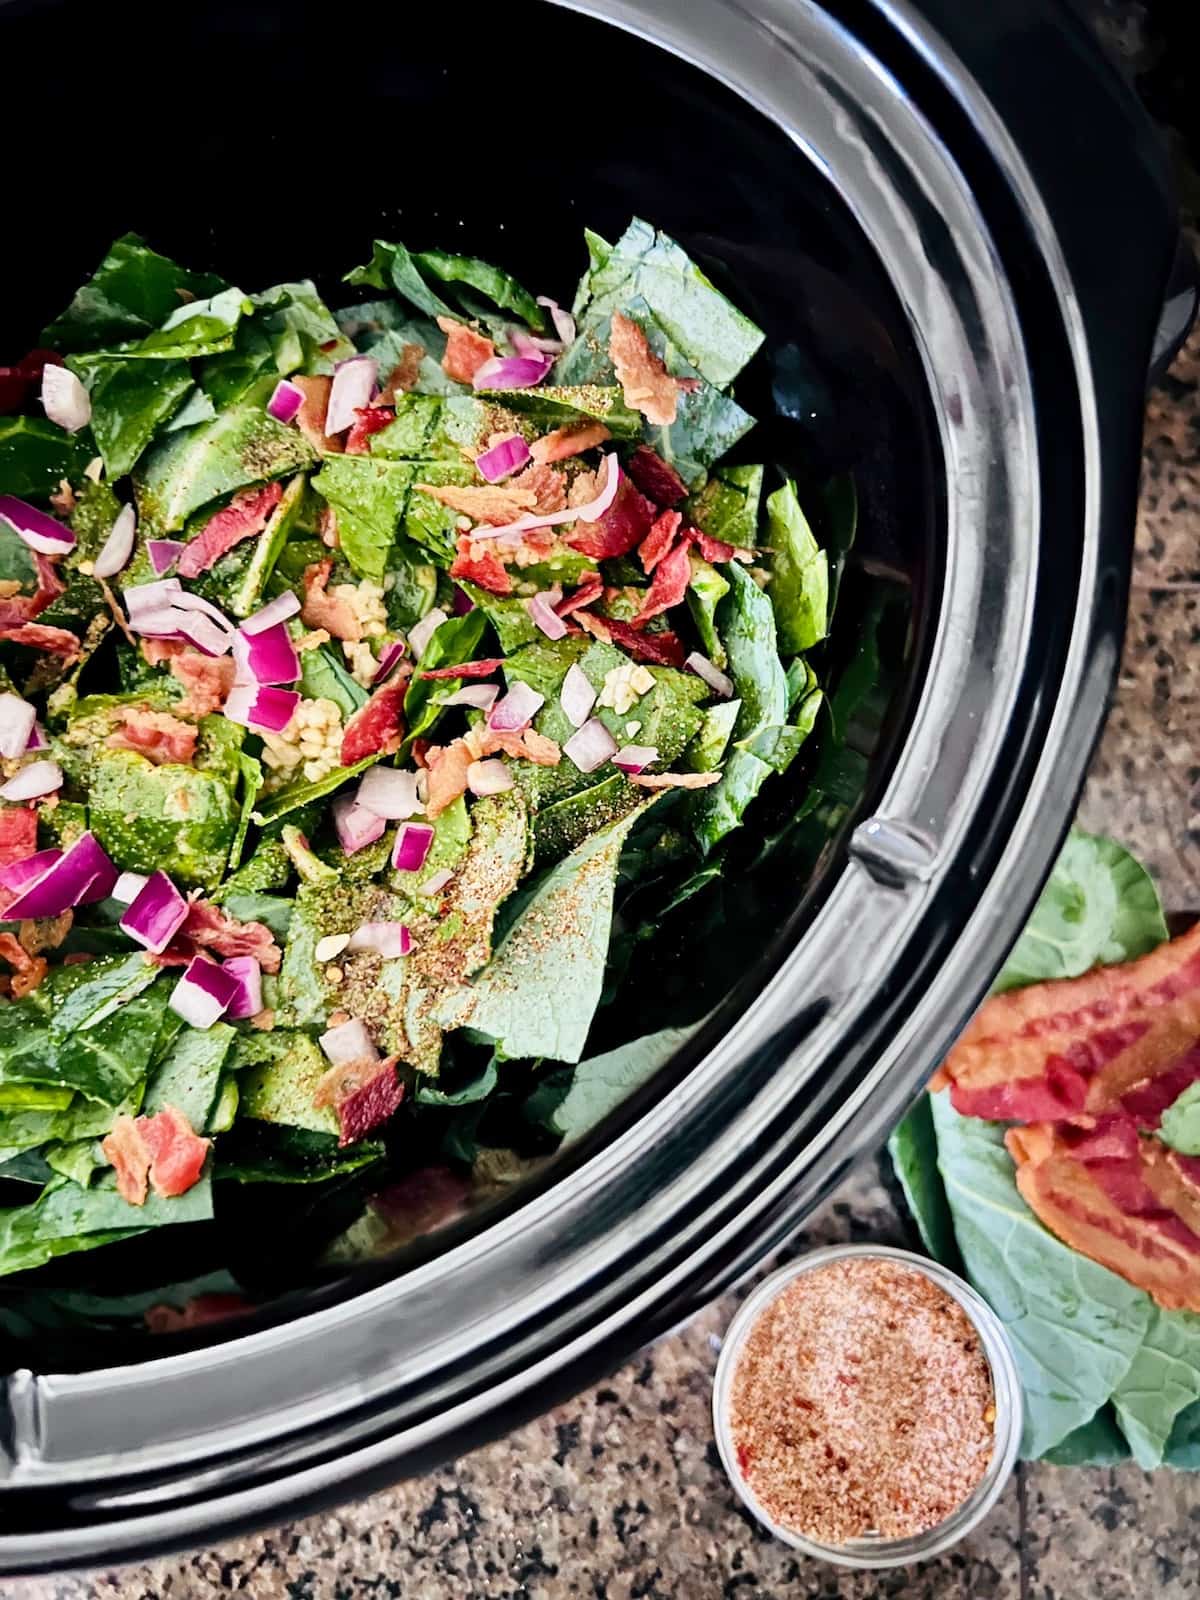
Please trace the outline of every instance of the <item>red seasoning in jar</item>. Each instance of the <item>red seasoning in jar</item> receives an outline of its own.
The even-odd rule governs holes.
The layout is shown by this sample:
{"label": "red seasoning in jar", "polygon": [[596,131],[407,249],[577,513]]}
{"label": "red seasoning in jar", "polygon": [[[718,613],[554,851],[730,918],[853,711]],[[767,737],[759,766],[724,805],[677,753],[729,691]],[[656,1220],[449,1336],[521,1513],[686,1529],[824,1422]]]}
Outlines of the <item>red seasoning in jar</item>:
{"label": "red seasoning in jar", "polygon": [[982,1480],[992,1458],[996,1412],[990,1368],[979,1335],[961,1305],[922,1272],[892,1259],[864,1256],[830,1262],[797,1276],[763,1309],[747,1335],[731,1380],[729,1422],[738,1470],[772,1522],[817,1543],[836,1547],[862,1538],[901,1539],[925,1533],[951,1516]]}

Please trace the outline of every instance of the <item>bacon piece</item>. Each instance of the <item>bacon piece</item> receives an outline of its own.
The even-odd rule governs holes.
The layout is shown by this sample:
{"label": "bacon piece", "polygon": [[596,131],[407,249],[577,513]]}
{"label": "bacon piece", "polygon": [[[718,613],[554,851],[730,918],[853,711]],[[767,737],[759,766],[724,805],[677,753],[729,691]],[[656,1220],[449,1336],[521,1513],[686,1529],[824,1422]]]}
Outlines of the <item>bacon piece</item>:
{"label": "bacon piece", "polygon": [[133,750],[147,757],[157,765],[168,763],[190,764],[194,757],[198,731],[197,727],[170,714],[141,707],[124,707],[117,713],[120,724],[104,741],[109,748]]}
{"label": "bacon piece", "polygon": [[511,593],[512,580],[496,550],[485,546],[482,541],[472,541],[469,535],[462,535],[458,541],[458,550],[449,574],[452,579],[466,581],[497,595],[504,596]]}
{"label": "bacon piece", "polygon": [[1200,1040],[1200,926],[1132,963],[1099,968],[1081,978],[1047,982],[991,998],[983,1006],[935,1076],[934,1088],[950,1084],[952,1102],[961,1113],[1005,1120],[1039,1121],[1114,1110],[1128,1092],[1169,1072]]}
{"label": "bacon piece", "polygon": [[577,522],[565,532],[564,539],[571,547],[598,561],[627,554],[648,535],[655,516],[655,507],[637,489],[623,474],[614,501],[596,522]]}
{"label": "bacon piece", "polygon": [[699,547],[701,555],[711,563],[722,563],[730,561],[739,553],[736,547],[701,530],[693,528],[688,530],[688,539]]}
{"label": "bacon piece", "polygon": [[468,785],[468,769],[476,757],[462,739],[457,739],[447,746],[430,746],[424,754],[428,779],[428,791],[425,812],[431,822],[466,792]]}
{"label": "bacon piece", "polygon": [[361,621],[354,609],[347,601],[328,592],[327,587],[333,566],[332,559],[326,559],[306,566],[303,578],[304,599],[301,611],[301,619],[310,629],[323,629],[330,635],[344,641],[359,642],[363,637]]}
{"label": "bacon piece", "polygon": [[5,805],[0,811],[0,869],[26,859],[37,851],[37,813],[33,808],[20,805]]}
{"label": "bacon piece", "polygon": [[185,579],[193,579],[212,568],[218,560],[239,543],[262,532],[282,497],[283,485],[276,481],[265,485],[243,489],[233,496],[229,504],[210,518],[201,532],[187,543],[178,560],[178,574]]}
{"label": "bacon piece", "polygon": [[[511,480],[511,485],[520,491],[531,493],[535,497],[531,509],[539,515],[549,515],[563,510],[567,507],[568,487],[564,474],[552,466],[535,462],[529,464]],[[539,537],[553,546],[555,536],[550,529],[529,530],[526,538],[531,544]]]}
{"label": "bacon piece", "polygon": [[471,384],[479,367],[496,356],[496,347],[492,341],[476,332],[465,324],[449,317],[440,316],[436,318],[439,329],[447,336],[447,344],[441,363],[448,376],[460,383]]}
{"label": "bacon piece", "polygon": [[652,619],[681,603],[685,598],[691,578],[691,569],[687,543],[679,543],[656,566],[650,588],[639,612],[632,620],[632,627],[641,628]]}
{"label": "bacon piece", "polygon": [[55,599],[65,592],[66,586],[52,561],[41,552],[32,552],[39,582],[33,595],[20,595],[17,584],[12,585],[14,592],[0,594],[0,628],[15,628],[31,622]]}
{"label": "bacon piece", "polygon": [[609,353],[627,405],[639,411],[655,426],[670,426],[677,420],[679,393],[694,391],[698,386],[698,379],[674,379],[667,372],[664,363],[652,350],[644,332],[637,324],[620,312],[614,312],[611,322]]}
{"label": "bacon piece", "polygon": [[1142,1080],[1122,1095],[1119,1102],[1121,1110],[1133,1119],[1140,1129],[1153,1131],[1159,1128],[1163,1113],[1194,1083],[1200,1080],[1200,1044],[1197,1044],[1156,1076]]}
{"label": "bacon piece", "polygon": [[248,1313],[256,1309],[246,1297],[233,1293],[213,1292],[195,1296],[187,1301],[182,1310],[164,1303],[148,1307],[144,1314],[144,1322],[148,1332],[155,1335],[187,1331]]}
{"label": "bacon piece", "polygon": [[435,680],[458,678],[471,679],[479,679],[488,677],[495,673],[504,663],[502,658],[489,658],[481,660],[419,671],[419,678]]}
{"label": "bacon piece", "polygon": [[598,574],[583,574],[578,588],[558,602],[554,609],[559,616],[564,618],[585,607],[589,606],[603,595],[604,589],[603,579]]}
{"label": "bacon piece", "polygon": [[473,729],[464,740],[469,747],[478,751],[477,760],[501,752],[515,758],[526,759],[539,766],[554,767],[560,763],[561,753],[559,744],[528,726],[518,733],[504,733],[485,727]]}
{"label": "bacon piece", "polygon": [[77,636],[66,629],[34,622],[26,622],[18,625],[0,627],[0,640],[18,644],[63,657],[67,663],[77,660],[82,654],[82,646]]}
{"label": "bacon piece", "polygon": [[578,611],[575,619],[590,633],[606,642],[616,643],[637,660],[681,669],[685,663],[685,654],[682,643],[672,631],[644,632],[628,624],[609,618],[598,618],[588,611]]}
{"label": "bacon piece", "polygon": [[304,392],[304,399],[295,419],[297,427],[305,439],[321,454],[340,453],[344,447],[340,439],[326,434],[325,427],[332,384],[331,376],[294,376],[289,380]]}
{"label": "bacon piece", "polygon": [[39,348],[30,351],[12,366],[0,366],[0,416],[21,411],[34,388],[39,385],[45,364],[63,365],[63,357],[56,352]]}
{"label": "bacon piece", "polygon": [[124,1114],[117,1116],[101,1147],[106,1159],[116,1170],[118,1191],[127,1202],[136,1206],[144,1205],[150,1183],[158,1195],[169,1198],[183,1194],[199,1180],[212,1140],[196,1136],[184,1114],[169,1105],[155,1115],[134,1118]]}
{"label": "bacon piece", "polygon": [[718,782],[722,776],[721,771],[699,772],[649,774],[628,774],[629,781],[644,788],[657,790],[671,788],[698,789],[710,786]]}
{"label": "bacon piece", "polygon": [[10,986],[13,997],[19,999],[36,989],[47,973],[48,964],[44,957],[30,954],[13,934],[4,931],[0,936],[0,956],[14,968]]}
{"label": "bacon piece", "polygon": [[648,445],[640,444],[625,463],[625,469],[639,490],[658,506],[672,508],[682,503],[687,497],[687,488],[676,469],[664,460]]}
{"label": "bacon piece", "polygon": [[260,921],[242,922],[205,899],[197,898],[190,903],[186,919],[166,949],[152,958],[156,965],[167,966],[187,965],[202,948],[220,957],[253,956],[267,973],[278,973],[283,955],[270,929]]}
{"label": "bacon piece", "polygon": [[179,702],[179,709],[189,715],[200,719],[221,709],[233,686],[237,668],[231,656],[211,657],[190,646],[185,646],[171,660],[170,668],[172,675],[187,691],[184,699]]}
{"label": "bacon piece", "polygon": [[417,343],[406,343],[403,347],[400,360],[392,369],[378,397],[378,404],[393,404],[397,395],[411,391],[419,379],[421,363],[426,353],[425,348]]}
{"label": "bacon piece", "polygon": [[611,432],[605,424],[597,421],[580,421],[559,427],[534,442],[530,449],[534,464],[544,465],[568,459],[598,446],[611,438]]}
{"label": "bacon piece", "polygon": [[60,947],[73,926],[74,912],[69,909],[54,917],[21,920],[18,930],[18,940],[22,948],[32,957]]}
{"label": "bacon piece", "polygon": [[352,765],[368,756],[393,754],[403,742],[404,730],[402,714],[408,679],[406,673],[398,671],[350,718],[345,728],[341,750],[341,761],[344,766]]}
{"label": "bacon piece", "polygon": [[397,1055],[380,1062],[367,1059],[334,1065],[322,1077],[313,1098],[314,1106],[334,1106],[340,1122],[339,1148],[356,1142],[388,1120],[402,1103],[406,1087],[396,1071]]}
{"label": "bacon piece", "polygon": [[513,522],[523,513],[534,510],[537,497],[533,490],[518,488],[514,479],[509,485],[439,486],[417,483],[416,489],[477,522],[500,526]]}
{"label": "bacon piece", "polygon": [[1162,1308],[1200,1310],[1200,1182],[1154,1137],[1140,1137],[1131,1119],[1114,1114],[1086,1126],[1042,1123],[1008,1130],[1005,1142],[1017,1166],[1016,1180],[1022,1197],[1042,1222],[1065,1243],[1147,1291]]}
{"label": "bacon piece", "polygon": [[357,409],[356,418],[347,435],[345,445],[345,453],[354,454],[366,454],[369,450],[369,441],[372,436],[389,426],[395,419],[395,411],[383,405],[371,405]]}
{"label": "bacon piece", "polygon": [[637,549],[644,571],[649,575],[671,550],[682,523],[682,515],[678,511],[664,510],[655,520],[649,532]]}

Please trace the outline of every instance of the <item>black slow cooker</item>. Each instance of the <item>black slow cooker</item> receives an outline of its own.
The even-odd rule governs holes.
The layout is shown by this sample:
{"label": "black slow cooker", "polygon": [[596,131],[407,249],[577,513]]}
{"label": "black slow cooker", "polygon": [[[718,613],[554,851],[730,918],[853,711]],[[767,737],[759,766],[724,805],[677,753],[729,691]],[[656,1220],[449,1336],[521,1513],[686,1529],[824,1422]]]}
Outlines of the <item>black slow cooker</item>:
{"label": "black slow cooker", "polygon": [[1165,306],[1178,229],[1153,133],[1078,16],[1059,0],[602,0],[360,9],[228,0],[153,13],[126,0],[2,0],[0,19],[7,119],[2,347],[19,355],[119,231],[140,230],[157,248],[255,287],[306,271],[332,285],[372,235],[470,249],[566,296],[581,264],[566,252],[585,223],[611,236],[638,212],[681,240],[767,330],[767,353],[746,391],[762,456],[821,478],[854,475],[860,530],[842,585],[843,660],[871,607],[891,608],[887,693],[835,805],[765,869],[750,852],[726,880],[718,920],[682,909],[663,925],[655,969],[708,1020],[650,1084],[495,1205],[370,1267],[287,1288],[255,1317],[152,1345],[97,1334],[74,1348],[8,1335],[0,1425],[0,1572],[120,1560],[278,1520],[435,1464],[581,1388],[755,1266],[885,1134],[1000,965],[1054,857],[1103,717],[1122,639],[1146,372],[1187,322],[1187,294]]}

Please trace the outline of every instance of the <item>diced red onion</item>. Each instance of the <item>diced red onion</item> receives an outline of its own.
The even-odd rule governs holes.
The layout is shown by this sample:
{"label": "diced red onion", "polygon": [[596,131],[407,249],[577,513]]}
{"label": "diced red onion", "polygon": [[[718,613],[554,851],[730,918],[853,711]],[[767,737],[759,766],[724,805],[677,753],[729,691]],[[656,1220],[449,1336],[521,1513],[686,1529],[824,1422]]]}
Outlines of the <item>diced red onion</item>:
{"label": "diced red onion", "polygon": [[47,418],[71,434],[78,432],[91,421],[92,409],[89,393],[78,377],[65,366],[48,362],[42,371],[41,400]]}
{"label": "diced red onion", "polygon": [[553,324],[558,337],[565,345],[573,342],[576,336],[576,323],[572,314],[564,310],[551,298],[544,296],[537,296],[537,304],[544,306],[550,311]]}
{"label": "diced red onion", "polygon": [[49,741],[42,726],[35,721],[26,746],[26,752],[44,750],[49,748]]}
{"label": "diced red onion", "polygon": [[444,868],[431,875],[429,879],[420,886],[419,892],[425,895],[433,895],[439,893],[452,879],[454,875],[452,869]]}
{"label": "diced red onion", "polygon": [[111,892],[111,898],[127,905],[132,903],[148,881],[148,875],[127,871],[120,874]]}
{"label": "diced red onion", "polygon": [[185,638],[206,654],[216,657],[228,653],[232,644],[232,638],[220,629],[210,618],[198,613],[182,613],[177,611],[175,615],[179,618],[177,631]]}
{"label": "diced red onion", "polygon": [[563,745],[562,749],[579,771],[585,773],[592,772],[613,756],[617,749],[616,743],[606,726],[598,718],[591,718]]}
{"label": "diced red onion", "polygon": [[380,1059],[378,1051],[364,1023],[356,1018],[350,1018],[345,1022],[334,1027],[319,1036],[318,1043],[332,1065],[338,1066],[361,1062],[375,1062]]}
{"label": "diced red onion", "polygon": [[467,774],[467,784],[472,793],[478,797],[482,797],[502,793],[512,788],[514,781],[510,772],[503,761],[498,759],[489,759],[470,763]]}
{"label": "diced red onion", "polygon": [[178,608],[201,613],[211,620],[232,638],[237,631],[236,627],[220,609],[201,595],[190,591],[182,591],[168,602]]}
{"label": "diced red onion", "polygon": [[210,1028],[240,996],[243,987],[237,977],[227,973],[221,965],[197,954],[188,965],[169,998],[169,1006],[190,1025],[202,1030]]}
{"label": "diced red onion", "polygon": [[144,637],[184,642],[184,638],[177,625],[183,615],[167,606],[140,614],[136,622],[130,618],[130,625],[134,632]]}
{"label": "diced red onion", "polygon": [[70,529],[52,517],[12,495],[0,495],[0,519],[7,521],[18,535],[29,547],[42,554],[59,555],[70,551],[76,544],[75,535]]}
{"label": "diced red onion", "polygon": [[545,356],[555,358],[562,353],[564,346],[560,340],[541,336],[534,336],[521,329],[514,328],[509,335],[510,341],[517,355],[532,360],[537,360]]}
{"label": "diced red onion", "polygon": [[519,435],[513,435],[477,456],[475,462],[476,469],[490,484],[499,482],[531,461],[531,451],[526,441]]}
{"label": "diced red onion", "polygon": [[36,710],[31,704],[13,692],[0,693],[0,756],[11,759],[18,757],[25,752],[36,724]]}
{"label": "diced red onion", "polygon": [[456,584],[453,589],[452,613],[455,617],[466,615],[475,608],[475,604],[464,590]]}
{"label": "diced red onion", "polygon": [[285,622],[279,621],[261,631],[247,634],[243,629],[234,634],[232,651],[236,669],[236,682],[243,684],[268,685],[294,684],[301,677],[301,663]]}
{"label": "diced red onion", "polygon": [[63,780],[62,768],[55,761],[39,760],[22,767],[16,774],[0,787],[0,797],[9,801],[21,801],[38,798],[53,792],[61,787]]}
{"label": "diced red onion", "polygon": [[553,358],[546,355],[535,356],[494,357],[482,363],[473,376],[472,382],[475,390],[501,390],[533,387],[542,382],[553,364]]}
{"label": "diced red onion", "polygon": [[374,391],[378,372],[377,362],[369,356],[359,355],[340,362],[335,367],[330,391],[325,424],[326,435],[333,436],[342,433],[354,424],[358,410],[369,405]]}
{"label": "diced red onion", "polygon": [[[117,870],[92,833],[88,830],[46,864],[36,877],[26,879],[15,898],[3,911],[7,920],[35,919],[56,916],[78,905],[104,898],[109,895],[117,880]],[[7,877],[9,868],[0,877],[7,887],[14,887]],[[42,852],[32,860],[49,857],[51,852]]]}
{"label": "diced red onion", "polygon": [[288,424],[292,422],[304,403],[304,391],[295,384],[286,379],[281,379],[277,384],[266,406],[267,413],[275,420],[283,424]]}
{"label": "diced red onion", "polygon": [[580,506],[542,515],[525,514],[510,524],[498,526],[477,526],[470,532],[473,540],[519,535],[533,528],[566,524],[577,521],[592,522],[597,520],[608,510],[616,496],[621,477],[621,470],[615,454],[611,452],[603,458],[603,469],[606,475],[603,485],[592,500]]}
{"label": "diced red onion", "polygon": [[[551,640],[558,640],[565,636],[568,630],[567,623],[554,611],[554,604],[549,593],[539,593],[526,601],[526,608],[534,624]],[[554,599],[562,599],[560,591]]]}
{"label": "diced red onion", "polygon": [[716,693],[724,698],[732,698],[735,692],[735,686],[731,679],[713,664],[709,659],[699,652],[693,652],[687,657],[685,665],[706,682]]}
{"label": "diced red onion", "polygon": [[613,764],[625,773],[639,774],[658,759],[658,749],[652,746],[626,745],[615,752],[612,758]]}
{"label": "diced red onion", "polygon": [[517,680],[508,692],[494,706],[488,718],[488,727],[493,731],[502,733],[517,732],[526,727],[544,703],[544,696],[534,690],[526,683]]}
{"label": "diced red onion", "polygon": [[440,608],[434,608],[416,623],[408,633],[408,643],[415,661],[419,659],[427,647],[433,634],[442,623],[448,620],[446,613]]}
{"label": "diced red onion", "polygon": [[386,823],[383,818],[358,805],[352,796],[344,794],[334,800],[332,810],[335,831],[344,854],[351,855],[379,839],[385,831]]}
{"label": "diced red onion", "polygon": [[416,794],[416,773],[376,765],[362,775],[355,800],[359,806],[386,820],[406,820],[421,808]]}
{"label": "diced red onion", "polygon": [[392,866],[399,871],[416,872],[423,866],[434,841],[435,830],[431,824],[405,822],[398,831],[392,855]]}
{"label": "diced red onion", "polygon": [[390,641],[383,649],[380,654],[376,671],[372,680],[372,687],[377,686],[388,677],[403,658],[405,651],[405,644],[400,641]]}
{"label": "diced red onion", "polygon": [[497,684],[467,684],[439,702],[445,707],[466,706],[483,711],[490,711],[500,693]]}
{"label": "diced red onion", "polygon": [[149,876],[118,923],[122,930],[152,953],[161,954],[188,916],[189,904],[165,872],[158,870]]}
{"label": "diced red onion", "polygon": [[301,602],[293,590],[286,590],[240,624],[240,631],[245,634],[254,635],[262,633],[278,624],[286,621],[301,611]]}
{"label": "diced red onion", "polygon": [[263,1009],[261,965],[255,957],[246,955],[227,958],[222,964],[224,973],[239,984],[239,994],[227,1007],[227,1015],[232,1020],[239,1020],[254,1016]]}
{"label": "diced red onion", "polygon": [[163,577],[148,583],[124,587],[122,593],[131,624],[136,627],[138,617],[151,612],[156,612],[175,603],[183,591],[179,578]]}
{"label": "diced red onion", "polygon": [[150,539],[146,545],[147,552],[151,566],[156,575],[161,576],[167,572],[174,566],[185,546],[183,541],[172,540]]}
{"label": "diced red onion", "polygon": [[348,952],[371,951],[378,953],[385,961],[409,955],[412,947],[411,933],[404,924],[393,922],[368,922],[363,924],[351,934],[347,947]]}
{"label": "diced red onion", "polygon": [[235,685],[226,699],[224,713],[227,718],[239,725],[272,733],[283,733],[301,700],[300,693],[283,688],[253,685]]}
{"label": "diced red onion", "polygon": [[93,573],[98,578],[109,578],[115,576],[125,568],[133,553],[137,521],[135,507],[127,503],[119,512],[110,532],[93,564]]}
{"label": "diced red onion", "polygon": [[41,876],[60,859],[63,853],[60,849],[52,848],[37,853],[0,869],[0,886],[14,892],[23,888]]}
{"label": "diced red onion", "polygon": [[573,727],[580,728],[587,722],[597,698],[597,693],[578,663],[572,663],[565,676],[560,693],[560,706]]}

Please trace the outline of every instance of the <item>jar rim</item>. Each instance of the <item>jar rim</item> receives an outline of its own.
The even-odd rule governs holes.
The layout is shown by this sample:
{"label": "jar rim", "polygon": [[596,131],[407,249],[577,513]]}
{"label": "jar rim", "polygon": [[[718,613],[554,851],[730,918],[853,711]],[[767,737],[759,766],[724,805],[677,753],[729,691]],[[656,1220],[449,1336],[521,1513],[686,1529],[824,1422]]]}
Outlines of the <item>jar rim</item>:
{"label": "jar rim", "polygon": [[[714,1376],[712,1407],[716,1443],[727,1478],[757,1521],[779,1540],[810,1556],[843,1567],[867,1570],[908,1564],[942,1552],[972,1532],[996,1504],[1013,1470],[1019,1450],[1023,1424],[1023,1394],[1012,1343],[999,1317],[964,1279],[937,1262],[907,1250],[883,1245],[845,1244],[818,1248],[769,1274],[738,1308],[726,1331]],[[991,1378],[995,1408],[994,1445],[987,1469],[965,1500],[947,1517],[924,1532],[899,1538],[865,1538],[834,1545],[815,1540],[774,1521],[738,1468],[732,1430],[730,1401],[734,1374],[749,1333],[764,1310],[793,1282],[819,1268],[846,1259],[897,1261],[921,1273],[960,1305],[980,1339]]]}

